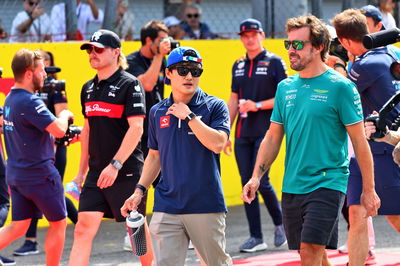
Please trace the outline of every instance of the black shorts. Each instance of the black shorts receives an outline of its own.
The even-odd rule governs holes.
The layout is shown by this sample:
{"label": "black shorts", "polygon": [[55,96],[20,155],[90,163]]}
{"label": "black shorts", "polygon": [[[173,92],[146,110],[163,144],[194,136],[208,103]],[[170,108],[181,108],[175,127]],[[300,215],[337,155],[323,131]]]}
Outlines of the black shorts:
{"label": "black shorts", "polygon": [[[124,203],[133,193],[135,189],[136,183],[135,181],[125,181],[123,182],[114,183],[112,186],[105,189],[101,189],[96,186],[88,186],[84,185],[80,196],[79,205],[79,212],[94,211],[103,212],[105,218],[114,218],[118,222],[124,222],[126,218],[122,216],[120,210]],[[138,207],[138,212],[144,215],[146,214],[146,210],[147,192],[142,198],[142,200]]]}
{"label": "black shorts", "polygon": [[345,196],[342,192],[324,188],[320,188],[307,194],[300,194],[282,193],[282,203],[283,221],[288,242],[289,249],[296,250],[300,250],[300,242],[325,246],[328,249],[337,249],[338,237],[338,223]]}

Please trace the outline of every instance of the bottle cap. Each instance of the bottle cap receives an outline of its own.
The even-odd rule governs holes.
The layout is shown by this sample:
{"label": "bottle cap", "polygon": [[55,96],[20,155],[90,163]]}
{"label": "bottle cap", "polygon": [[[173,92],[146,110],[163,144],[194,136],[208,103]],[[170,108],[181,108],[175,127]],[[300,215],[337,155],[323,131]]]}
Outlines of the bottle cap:
{"label": "bottle cap", "polygon": [[130,215],[126,218],[126,222],[127,226],[128,226],[132,228],[137,228],[144,224],[144,216],[136,211],[131,211]]}

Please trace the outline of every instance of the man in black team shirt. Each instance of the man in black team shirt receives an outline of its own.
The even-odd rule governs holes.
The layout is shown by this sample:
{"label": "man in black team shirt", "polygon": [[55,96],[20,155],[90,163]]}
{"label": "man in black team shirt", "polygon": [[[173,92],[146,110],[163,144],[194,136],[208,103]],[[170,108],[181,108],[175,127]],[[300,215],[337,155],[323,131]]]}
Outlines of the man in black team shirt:
{"label": "man in black team shirt", "polygon": [[[85,180],[80,197],[78,220],[75,230],[69,265],[88,265],[93,240],[97,232],[103,217],[114,218],[118,223],[126,220],[120,213],[120,208],[124,202],[131,194],[141,174],[143,163],[143,153],[138,146],[143,130],[143,120],[145,116],[145,106],[144,91],[140,82],[133,76],[123,70],[127,66],[126,59],[121,50],[121,43],[119,37],[113,32],[106,30],[99,30],[93,34],[89,42],[83,44],[80,49],[88,51],[91,67],[97,70],[97,75],[83,86],[81,94],[82,112],[85,118],[84,125],[81,135],[81,157],[79,171],[74,181],[80,188]],[[142,265],[151,265],[142,262],[151,258],[153,253],[149,252],[141,257]],[[146,204],[144,200],[137,210],[145,215]],[[151,246],[146,250],[151,251]]]}

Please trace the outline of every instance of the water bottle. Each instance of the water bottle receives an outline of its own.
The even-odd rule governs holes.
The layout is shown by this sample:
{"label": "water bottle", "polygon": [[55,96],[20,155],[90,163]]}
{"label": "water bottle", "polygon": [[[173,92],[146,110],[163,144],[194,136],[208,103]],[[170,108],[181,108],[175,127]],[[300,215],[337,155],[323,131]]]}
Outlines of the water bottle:
{"label": "water bottle", "polygon": [[146,254],[147,253],[146,240],[145,229],[144,224],[145,220],[144,216],[136,211],[132,211],[128,217],[126,219],[126,225],[130,239],[133,253],[138,256],[142,256]]}
{"label": "water bottle", "polygon": [[65,193],[69,194],[71,196],[76,200],[79,201],[80,193],[79,189],[76,183],[72,181],[72,182],[67,183],[65,186]]}
{"label": "water bottle", "polygon": [[[240,117],[243,118],[247,118],[248,116],[247,112],[243,112],[245,113],[240,113]],[[246,101],[245,99],[239,99],[239,104],[240,104]]]}

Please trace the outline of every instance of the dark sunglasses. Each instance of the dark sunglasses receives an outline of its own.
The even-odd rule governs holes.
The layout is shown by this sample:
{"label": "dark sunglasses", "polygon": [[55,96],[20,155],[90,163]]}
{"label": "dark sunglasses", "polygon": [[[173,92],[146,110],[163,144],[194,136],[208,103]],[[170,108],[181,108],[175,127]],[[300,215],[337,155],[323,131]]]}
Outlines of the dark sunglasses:
{"label": "dark sunglasses", "polygon": [[193,14],[187,14],[187,17],[191,19],[192,18],[198,18],[199,16],[199,14],[197,13]]}
{"label": "dark sunglasses", "polygon": [[94,49],[94,51],[96,54],[100,54],[104,52],[105,50],[105,48],[101,48],[93,46],[89,47],[91,48],[86,49],[86,51],[89,55]]}
{"label": "dark sunglasses", "polygon": [[294,40],[292,41],[288,40],[284,40],[284,46],[286,50],[289,50],[291,45],[295,50],[302,50],[304,48],[304,44],[307,43],[311,43],[311,41]]}
{"label": "dark sunglasses", "polygon": [[27,3],[31,6],[36,6],[40,3],[38,2],[29,2]]}
{"label": "dark sunglasses", "polygon": [[170,70],[176,69],[178,74],[181,76],[187,76],[189,72],[191,73],[192,77],[200,77],[203,71],[204,70],[200,68],[196,68],[178,67],[172,67],[174,68],[170,68]]}

